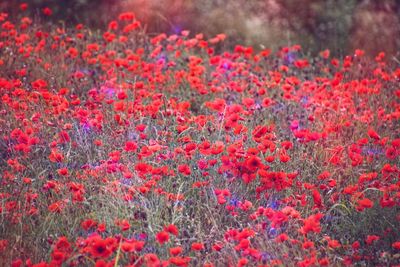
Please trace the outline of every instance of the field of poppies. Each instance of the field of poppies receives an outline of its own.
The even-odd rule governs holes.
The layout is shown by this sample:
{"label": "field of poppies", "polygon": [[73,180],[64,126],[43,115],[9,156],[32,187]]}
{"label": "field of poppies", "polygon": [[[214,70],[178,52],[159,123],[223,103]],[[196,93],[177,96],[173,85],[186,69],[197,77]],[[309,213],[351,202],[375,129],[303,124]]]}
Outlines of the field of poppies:
{"label": "field of poppies", "polygon": [[[299,45],[284,47],[277,51],[240,46],[230,49],[223,44],[226,36],[222,33],[210,39],[184,30],[179,34],[150,36],[132,12],[121,13],[104,31],[94,31],[81,24],[71,27],[28,16],[25,5],[17,16],[0,13],[0,266],[265,266],[400,266],[400,61],[380,53],[371,59],[360,49],[348,56],[333,58],[327,49],[315,57],[307,56]],[[51,16],[51,9],[42,9],[43,15]]]}

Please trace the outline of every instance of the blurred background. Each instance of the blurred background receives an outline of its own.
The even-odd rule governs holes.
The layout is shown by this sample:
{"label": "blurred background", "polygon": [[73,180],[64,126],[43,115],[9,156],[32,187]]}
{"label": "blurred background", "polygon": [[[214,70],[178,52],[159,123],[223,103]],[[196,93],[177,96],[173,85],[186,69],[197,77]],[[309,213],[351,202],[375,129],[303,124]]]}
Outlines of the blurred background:
{"label": "blurred background", "polygon": [[250,45],[257,49],[269,48],[274,50],[286,45],[300,44],[306,52],[313,54],[325,49],[330,49],[332,53],[337,56],[351,53],[357,48],[364,49],[368,55],[374,56],[382,50],[390,56],[398,56],[400,48],[400,0],[229,0],[87,0],[1,0],[0,9],[16,12],[20,3],[28,3],[31,10],[35,10],[39,16],[42,7],[50,7],[53,12],[52,19],[56,21],[63,20],[68,24],[74,24],[81,22],[93,28],[103,28],[122,11],[133,11],[146,27],[147,33],[155,33],[164,32],[169,34],[178,33],[182,30],[189,30],[193,33],[204,33],[206,37],[212,37],[217,34],[224,33],[228,35],[228,45],[240,44],[245,45]]}

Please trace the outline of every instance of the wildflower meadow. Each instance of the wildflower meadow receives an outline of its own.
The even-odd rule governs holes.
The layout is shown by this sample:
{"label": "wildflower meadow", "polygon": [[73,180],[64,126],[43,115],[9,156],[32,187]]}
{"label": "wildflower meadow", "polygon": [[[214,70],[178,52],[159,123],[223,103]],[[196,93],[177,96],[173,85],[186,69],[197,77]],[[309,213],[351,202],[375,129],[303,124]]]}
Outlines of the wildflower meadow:
{"label": "wildflower meadow", "polygon": [[370,58],[361,48],[346,56],[336,57],[328,50],[309,56],[300,45],[288,45],[277,50],[261,49],[239,45],[228,47],[225,43],[229,36],[222,33],[210,38],[202,34],[183,30],[176,34],[148,34],[133,12],[124,12],[109,22],[106,30],[94,30],[82,24],[69,26],[49,20],[53,10],[44,7],[39,17],[31,14],[27,5],[22,4],[17,14],[0,13],[0,266],[29,267],[62,266],[153,266],[400,266],[400,60],[382,52]]}

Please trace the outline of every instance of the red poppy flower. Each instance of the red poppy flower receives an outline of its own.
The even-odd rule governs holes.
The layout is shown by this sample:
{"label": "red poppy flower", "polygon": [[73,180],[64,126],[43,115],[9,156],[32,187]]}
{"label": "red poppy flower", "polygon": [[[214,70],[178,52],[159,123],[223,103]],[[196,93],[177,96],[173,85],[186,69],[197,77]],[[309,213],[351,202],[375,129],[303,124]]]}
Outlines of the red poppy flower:
{"label": "red poppy flower", "polygon": [[165,227],[164,226],[164,231],[166,231],[176,236],[179,234],[178,228],[175,225],[171,224],[169,225]]}
{"label": "red poppy flower", "polygon": [[191,248],[191,249],[195,251],[199,251],[204,249],[204,245],[202,243],[194,242],[196,243],[192,243]]}
{"label": "red poppy flower", "polygon": [[318,190],[314,189],[312,192],[312,196],[314,201],[314,207],[317,208],[321,208],[322,206],[322,199],[320,194]]}
{"label": "red poppy flower", "polygon": [[133,242],[123,242],[121,245],[121,250],[124,252],[131,252],[135,251],[135,243]]}
{"label": "red poppy flower", "polygon": [[190,257],[171,257],[168,261],[176,266],[184,266],[182,267],[188,266],[191,259]]}
{"label": "red poppy flower", "polygon": [[53,14],[52,10],[48,7],[46,7],[42,9],[42,13],[47,16],[51,16]]}
{"label": "red poppy flower", "polygon": [[89,251],[92,256],[95,257],[104,258],[108,258],[112,253],[112,252],[107,246],[107,241],[100,238],[95,240],[91,246]]}
{"label": "red poppy flower", "polygon": [[217,251],[221,251],[223,247],[223,243],[222,242],[218,242],[216,243],[212,246],[213,250]]}
{"label": "red poppy flower", "polygon": [[86,231],[93,227],[96,227],[97,226],[97,222],[91,219],[86,219],[88,220],[84,220],[81,224],[81,227]]}
{"label": "red poppy flower", "polygon": [[319,233],[321,230],[320,221],[323,216],[325,216],[321,213],[317,213],[319,214],[312,215],[308,217],[308,218],[304,220],[304,225],[300,230],[301,233],[306,234],[310,232],[312,232]]}
{"label": "red poppy flower", "polygon": [[57,201],[59,202],[55,202],[49,205],[48,209],[50,209],[48,210],[55,213],[59,213],[61,212],[63,207],[63,202],[61,201]]}
{"label": "red poppy flower", "polygon": [[59,175],[64,176],[68,176],[68,169],[66,168],[60,168],[62,169],[58,169],[57,172]]}
{"label": "red poppy flower", "polygon": [[367,208],[372,208],[374,204],[370,199],[366,198],[359,200],[358,203],[358,210],[362,211]]}
{"label": "red poppy flower", "polygon": [[329,240],[328,242],[328,246],[331,248],[336,249],[336,248],[340,248],[341,246],[340,242],[337,240]]}
{"label": "red poppy flower", "polygon": [[163,244],[167,242],[168,242],[169,238],[169,236],[168,232],[164,231],[162,231],[158,233],[157,232],[156,237],[157,241],[161,244]]}
{"label": "red poppy flower", "polygon": [[374,242],[380,239],[380,237],[376,235],[368,235],[366,239],[365,240],[366,244],[370,245]]}
{"label": "red poppy flower", "polygon": [[189,175],[191,174],[191,170],[189,166],[187,164],[183,164],[178,166],[178,171],[184,175]]}
{"label": "red poppy flower", "polygon": [[400,250],[400,241],[396,241],[398,242],[394,242],[392,245],[393,248],[397,250]]}
{"label": "red poppy flower", "polygon": [[369,137],[373,139],[378,140],[380,139],[380,137],[374,129],[369,129],[368,132],[367,131]]}
{"label": "red poppy flower", "polygon": [[137,147],[137,143],[133,141],[127,141],[125,144],[124,150],[129,152],[134,151],[136,151]]}
{"label": "red poppy flower", "polygon": [[288,156],[286,151],[284,150],[282,150],[279,156],[280,161],[283,163],[284,163],[288,162],[291,158]]}
{"label": "red poppy flower", "polygon": [[181,252],[182,254],[182,247],[173,247],[169,249],[171,255],[176,256],[180,254]]}
{"label": "red poppy flower", "polygon": [[239,259],[237,266],[240,267],[242,267],[248,264],[249,260],[246,258],[243,258]]}
{"label": "red poppy flower", "polygon": [[52,260],[56,263],[61,264],[67,257],[66,253],[65,252],[57,251],[59,250],[54,250],[51,254]]}
{"label": "red poppy flower", "polygon": [[290,238],[286,235],[288,234],[281,233],[283,234],[278,235],[276,239],[277,242],[283,242],[289,239]]}
{"label": "red poppy flower", "polygon": [[152,253],[147,253],[149,254],[145,254],[144,258],[145,264],[146,262],[145,266],[152,267],[157,267],[161,266],[160,263],[161,263],[157,255]]}
{"label": "red poppy flower", "polygon": [[19,7],[21,11],[23,11],[27,10],[28,6],[28,4],[26,3],[21,3]]}
{"label": "red poppy flower", "polygon": [[256,172],[262,165],[261,159],[259,157],[255,156],[251,156],[246,160],[245,165],[248,170],[252,172]]}
{"label": "red poppy flower", "polygon": [[52,162],[58,162],[58,163],[63,161],[64,159],[63,153],[62,155],[58,150],[54,149],[53,149],[50,154],[49,156],[49,160]]}

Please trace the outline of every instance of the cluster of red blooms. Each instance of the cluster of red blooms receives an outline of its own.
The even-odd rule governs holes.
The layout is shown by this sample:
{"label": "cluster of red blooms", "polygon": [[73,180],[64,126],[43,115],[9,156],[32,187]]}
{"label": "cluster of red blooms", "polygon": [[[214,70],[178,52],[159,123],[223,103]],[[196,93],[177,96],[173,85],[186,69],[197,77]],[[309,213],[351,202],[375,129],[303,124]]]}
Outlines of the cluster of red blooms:
{"label": "cluster of red blooms", "polygon": [[[123,13],[99,35],[80,24],[70,28],[46,24],[36,24],[27,14],[28,6],[22,3],[19,15],[0,14],[0,243],[0,265],[23,266],[261,266],[315,266],[365,264],[388,266],[397,264],[400,253],[400,165],[400,68],[393,67],[382,52],[371,60],[360,50],[342,59],[332,58],[328,49],[313,59],[306,59],[299,45],[282,48],[274,54],[269,50],[258,51],[239,45],[232,51],[221,51],[225,34],[206,40],[202,33],[191,37],[187,30],[175,35],[147,36],[133,13]],[[42,15],[52,16],[51,8],[45,8]]]}

